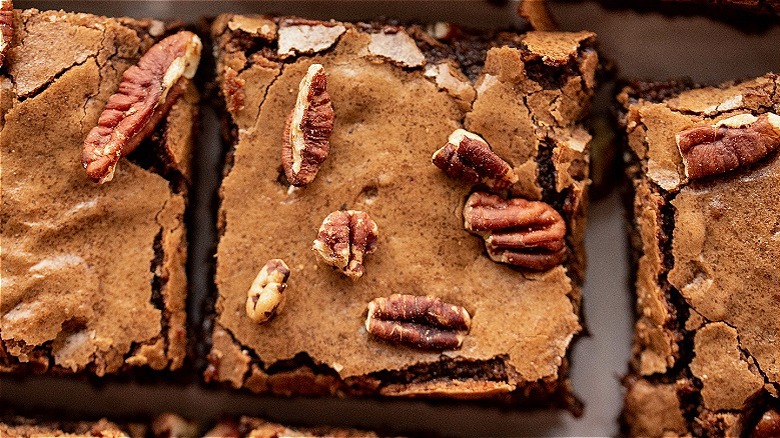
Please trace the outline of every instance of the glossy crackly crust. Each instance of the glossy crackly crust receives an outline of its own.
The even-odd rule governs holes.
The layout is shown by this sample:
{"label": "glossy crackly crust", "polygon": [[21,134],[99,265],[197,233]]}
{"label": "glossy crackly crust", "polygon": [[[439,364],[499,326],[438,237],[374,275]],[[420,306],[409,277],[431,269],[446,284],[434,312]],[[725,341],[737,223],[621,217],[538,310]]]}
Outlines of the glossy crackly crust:
{"label": "glossy crackly crust", "polygon": [[132,66],[153,43],[172,31],[165,23],[150,20],[118,19],[53,11],[16,10],[14,20],[16,33],[2,70],[2,130],[0,136],[2,159],[2,301],[0,305],[0,372],[70,373],[81,372],[99,375],[126,372],[133,368],[179,369],[186,355],[186,230],[183,222],[189,181],[193,123],[197,112],[198,94],[192,84],[150,138],[120,164],[119,178],[102,188],[87,180],[76,156],[89,129],[95,125],[108,97],[116,91],[123,71]]}
{"label": "glossy crackly crust", "polygon": [[[503,400],[535,408],[553,406],[579,409],[569,387],[567,353],[572,339],[580,330],[579,310],[584,252],[582,248],[589,134],[579,126],[594,90],[597,61],[591,33],[474,33],[452,27],[443,33],[446,45],[420,27],[384,22],[351,24],[258,16],[223,15],[213,23],[218,82],[226,105],[230,144],[222,187],[214,317],[206,379],[260,392],[288,395],[344,394]],[[464,231],[461,210],[470,186],[448,178],[429,161],[432,153],[445,144],[452,131],[462,126],[483,135],[497,153],[512,164],[522,180],[513,189],[516,195],[549,202],[567,219],[570,256],[566,264],[543,273],[518,272],[488,260],[480,238]],[[369,338],[362,328],[368,301],[395,293],[434,294],[477,315],[461,349],[441,354],[393,346]],[[303,189],[288,189],[280,175],[281,130],[293,104],[298,83],[311,62],[324,64],[335,115],[330,154],[314,181]],[[316,263],[310,248],[322,218],[338,208],[366,210],[379,225],[378,250],[368,258],[365,276],[354,282]],[[284,311],[262,327],[251,322],[242,311],[247,290],[258,269],[270,258],[284,258],[291,270]],[[301,41],[297,50],[277,41],[281,22],[285,26],[320,26],[321,42]],[[408,43],[398,54],[382,49],[379,34],[391,34]]]}
{"label": "glossy crackly crust", "polygon": [[770,74],[756,79],[706,88],[687,80],[658,83],[630,82],[618,96],[620,124],[625,128],[629,160],[627,171],[630,187],[627,203],[632,218],[630,232],[634,258],[637,305],[633,355],[629,374],[623,381],[627,389],[623,419],[624,432],[631,436],[685,435],[704,436],[750,436],[760,417],[771,408],[777,409],[778,357],[775,341],[780,329],[776,308],[778,277],[776,262],[780,249],[778,234],[780,159],[775,151],[753,165],[694,181],[687,180],[674,135],[694,125],[713,123],[740,114],[777,113],[780,106],[777,75]]}

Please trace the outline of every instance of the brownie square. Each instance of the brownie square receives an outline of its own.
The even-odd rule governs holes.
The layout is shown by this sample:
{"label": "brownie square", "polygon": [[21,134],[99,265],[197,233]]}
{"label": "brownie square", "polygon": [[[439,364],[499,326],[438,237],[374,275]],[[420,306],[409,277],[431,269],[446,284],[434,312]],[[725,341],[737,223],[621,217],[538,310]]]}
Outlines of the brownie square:
{"label": "brownie square", "polygon": [[104,418],[96,422],[80,421],[49,421],[33,419],[16,416],[0,418],[0,437],[50,437],[83,436],[119,437],[142,436],[146,434],[146,426],[139,424],[119,425]]}
{"label": "brownie square", "polygon": [[135,422],[114,422],[104,418],[97,421],[71,420],[44,418],[30,418],[14,415],[5,415],[0,417],[0,437],[109,437],[113,438],[136,437],[193,437],[198,436],[198,429],[197,424],[172,413],[162,413],[151,421]]}
{"label": "brownie square", "polygon": [[238,424],[232,420],[223,420],[218,423],[204,435],[204,438],[242,437],[263,438],[272,438],[284,436],[326,437],[341,438],[360,437],[371,438],[378,437],[377,433],[362,430],[347,428],[339,428],[326,426],[312,427],[292,427],[253,417],[244,416],[240,418]]}
{"label": "brownie square", "polygon": [[[222,15],[212,24],[218,83],[226,110],[225,123],[231,144],[221,189],[215,301],[208,324],[211,347],[204,378],[259,393],[290,395],[354,395],[501,400],[532,408],[562,407],[577,411],[579,406],[570,389],[567,358],[572,340],[581,332],[580,293],[584,263],[582,244],[590,136],[580,125],[593,93],[598,59],[590,32],[477,32],[444,23],[405,26],[387,21],[368,23],[320,22],[291,17]],[[464,230],[464,202],[475,191],[501,204],[510,198],[548,212],[561,233],[548,250],[533,244],[517,253],[493,255],[497,258],[517,256],[525,262],[543,261],[536,271],[494,261],[485,252],[485,240]],[[432,156],[459,127],[478,135],[477,145],[502,171],[476,183],[460,181],[454,167],[443,172],[432,163]],[[328,154],[311,181],[292,185],[281,154],[297,141],[288,138],[295,129],[327,131],[332,123]],[[298,126],[295,121],[296,100],[308,95],[322,117]],[[327,255],[327,248],[349,234],[349,261],[336,270],[318,258],[338,264],[339,250]],[[247,313],[260,303],[279,302],[284,297],[285,307]],[[308,74],[311,91],[327,82],[327,95],[300,91]],[[265,285],[262,298],[251,291]],[[533,227],[517,228],[522,235]]]}
{"label": "brownie square", "polygon": [[180,368],[186,356],[186,233],[184,217],[198,95],[191,83],[153,132],[126,158],[120,160],[112,181],[101,185],[88,180],[80,159],[84,138],[97,123],[109,97],[117,91],[123,75],[152,45],[174,30],[162,22],[66,13],[59,11],[18,10],[13,13],[15,33],[2,68],[0,153],[2,176],[1,195],[2,297],[0,304],[0,372],[109,374],[142,367],[158,370]]}
{"label": "brownie square", "polygon": [[620,121],[625,129],[631,186],[632,242],[635,259],[637,317],[630,373],[624,381],[627,390],[623,420],[629,436],[689,435],[700,436],[776,436],[780,430],[777,394],[780,365],[778,303],[780,240],[780,125],[777,75],[769,74],[759,78],[704,88],[687,81],[630,84],[617,96],[622,109]]}

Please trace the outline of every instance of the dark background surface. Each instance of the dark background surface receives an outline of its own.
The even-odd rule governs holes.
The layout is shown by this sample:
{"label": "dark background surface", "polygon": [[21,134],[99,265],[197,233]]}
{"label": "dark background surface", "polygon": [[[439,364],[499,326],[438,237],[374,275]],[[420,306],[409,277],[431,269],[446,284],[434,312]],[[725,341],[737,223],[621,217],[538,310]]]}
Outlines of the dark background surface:
{"label": "dark background surface", "polygon": [[[632,319],[622,207],[616,192],[591,203],[587,240],[589,266],[584,293],[585,316],[590,336],[579,340],[574,348],[572,374],[575,391],[585,403],[585,415],[577,420],[565,412],[525,413],[476,404],[433,404],[419,401],[311,399],[275,399],[192,384],[183,386],[169,383],[140,384],[114,381],[98,387],[81,380],[45,378],[12,379],[0,377],[0,407],[15,407],[29,413],[41,409],[69,416],[140,418],[168,410],[198,420],[204,428],[222,414],[247,414],[300,425],[326,424],[372,428],[391,433],[432,432],[449,436],[602,436],[615,435],[622,396],[619,381],[629,357]],[[594,2],[552,3],[552,10],[563,30],[591,30],[597,33],[603,55],[619,65],[619,76],[654,79],[687,76],[704,83],[761,75],[768,71],[780,71],[780,29],[748,34],[726,24],[701,17],[670,18],[655,14],[608,10]],[[16,8],[60,9],[111,15],[164,18],[181,18],[194,23],[203,15],[215,15],[222,12],[292,14],[314,18],[351,20],[385,16],[426,21],[451,21],[478,27],[506,27],[514,21],[515,2],[496,7],[481,1],[301,1],[126,1],[64,0],[60,1],[16,1]],[[191,227],[200,239],[191,246],[193,274],[192,309],[196,309],[207,293],[208,263],[213,232],[209,210],[219,174],[220,141],[216,116],[206,109],[199,144],[199,165],[203,176],[191,202],[195,220]],[[594,118],[604,120],[613,86],[607,82],[594,103]]]}

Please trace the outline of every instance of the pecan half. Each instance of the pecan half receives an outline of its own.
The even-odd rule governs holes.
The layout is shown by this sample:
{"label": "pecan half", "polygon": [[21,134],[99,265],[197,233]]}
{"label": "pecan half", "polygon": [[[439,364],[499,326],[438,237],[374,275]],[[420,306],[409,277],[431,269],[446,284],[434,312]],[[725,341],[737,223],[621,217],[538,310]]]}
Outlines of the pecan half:
{"label": "pecan half", "polygon": [[13,11],[13,5],[12,0],[0,0],[0,67],[2,67],[6,53],[12,41],[14,32],[13,21],[14,16]]}
{"label": "pecan half", "polygon": [[780,412],[774,409],[770,408],[764,412],[750,434],[750,438],[767,438],[780,436]]}
{"label": "pecan half", "polygon": [[565,239],[566,225],[561,215],[549,205],[543,202],[526,200],[519,198],[505,200],[498,196],[482,192],[475,192],[468,198],[463,213],[466,230],[482,236],[485,240],[486,247],[488,254],[494,261],[523,267],[539,271],[548,270],[563,262],[567,254]]}
{"label": "pecan half", "polygon": [[294,186],[305,186],[313,181],[321,165],[327,157],[329,149],[329,138],[333,128],[334,114],[329,95],[327,91],[327,78],[323,66],[319,64],[312,64],[300,83],[296,103],[286,123],[283,135],[282,148],[282,163],[288,182]]}
{"label": "pecan half", "polygon": [[724,173],[737,168],[753,164],[780,147],[780,116],[772,113],[766,113],[757,117],[750,114],[743,114],[724,119],[713,125],[699,125],[676,134],[676,142],[683,159],[686,176],[693,179]]}
{"label": "pecan half", "polygon": [[482,182],[489,188],[498,190],[508,188],[519,180],[509,164],[494,153],[486,141],[479,136],[463,129],[458,129],[451,134],[447,144],[433,154],[432,159],[433,164],[445,172],[446,176],[472,183]]}
{"label": "pecan half", "polygon": [[378,230],[377,225],[366,212],[349,210],[333,212],[326,217],[321,226],[312,248],[326,263],[340,269],[342,273],[355,280],[361,277],[366,272],[362,262],[366,255],[376,251]]}
{"label": "pecan half", "polygon": [[368,332],[375,336],[388,342],[405,344],[424,349],[442,350],[459,348],[470,329],[471,317],[465,308],[444,302],[438,298],[427,296],[421,296],[394,294],[388,297],[376,298],[368,304],[368,313],[365,325]]}
{"label": "pecan half", "polygon": [[247,315],[254,321],[258,323],[262,323],[272,318],[282,310],[286,297],[284,293],[290,273],[290,270],[283,260],[279,259],[272,259],[267,262],[258,274],[247,293],[246,310]]}
{"label": "pecan half", "polygon": [[199,63],[202,45],[198,36],[190,32],[183,31],[164,39],[150,48],[140,59],[137,65],[131,67],[125,71],[117,93],[110,97],[96,127],[91,130],[85,139],[82,154],[82,164],[89,178],[102,184],[111,180],[119,159],[133,151],[143,139],[150,135],[158,124],[185,90],[187,83],[194,75]]}

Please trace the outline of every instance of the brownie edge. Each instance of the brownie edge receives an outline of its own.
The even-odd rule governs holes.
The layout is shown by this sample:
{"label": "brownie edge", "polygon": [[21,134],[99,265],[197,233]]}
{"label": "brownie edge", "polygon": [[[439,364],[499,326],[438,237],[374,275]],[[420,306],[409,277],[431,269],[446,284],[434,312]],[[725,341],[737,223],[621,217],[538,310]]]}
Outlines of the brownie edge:
{"label": "brownie edge", "polygon": [[192,437],[199,436],[197,424],[172,413],[161,413],[150,422],[146,420],[131,422],[114,422],[104,418],[97,421],[55,419],[44,417],[27,418],[22,416],[6,414],[0,416],[0,437],[6,438],[59,437],[93,437],[114,438],[147,437],[159,438]]}
{"label": "brownie edge", "polygon": [[120,165],[112,182],[101,186],[88,181],[78,157],[85,137],[96,123],[110,96],[116,92],[124,73],[154,44],[178,28],[159,21],[108,17],[31,9],[14,11],[15,36],[2,69],[0,152],[2,156],[2,302],[0,306],[0,372],[62,374],[83,373],[93,375],[126,374],[135,369],[180,370],[187,354],[186,306],[187,284],[185,265],[187,254],[186,229],[184,222],[198,93],[190,83],[157,127]]}
{"label": "brownie edge", "polygon": [[[631,82],[617,97],[622,110],[619,119],[625,133],[628,160],[629,206],[637,304],[633,356],[624,383],[626,393],[622,424],[628,436],[659,436],[670,434],[701,436],[773,436],[765,432],[780,425],[777,418],[778,352],[771,340],[780,334],[773,291],[780,282],[775,264],[780,252],[777,223],[780,179],[780,123],[766,122],[767,128],[758,133],[764,120],[775,120],[780,104],[777,88],[778,77],[771,73],[758,78],[712,86],[697,85],[688,80],[659,83]],[[719,161],[730,154],[734,136],[750,139],[741,145],[752,149],[741,153],[735,161]],[[708,150],[710,158],[702,161],[701,150]],[[713,132],[711,137],[692,137],[703,132]]]}

